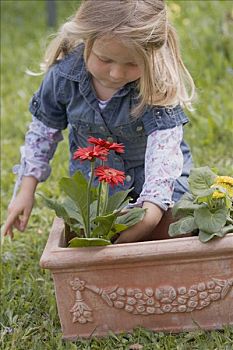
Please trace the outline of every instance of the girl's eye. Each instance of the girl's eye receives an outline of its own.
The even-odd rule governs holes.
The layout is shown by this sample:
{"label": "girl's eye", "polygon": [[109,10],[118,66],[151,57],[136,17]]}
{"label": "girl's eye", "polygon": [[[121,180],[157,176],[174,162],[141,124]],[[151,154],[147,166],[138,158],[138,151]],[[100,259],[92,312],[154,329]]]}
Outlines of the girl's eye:
{"label": "girl's eye", "polygon": [[[104,58],[97,56],[100,61],[104,63],[111,63],[115,62],[113,60]],[[127,66],[136,67],[138,66],[138,64],[133,62],[128,62],[130,63],[126,63]]]}
{"label": "girl's eye", "polygon": [[105,59],[98,57],[100,61],[101,61],[105,63],[111,63],[112,61],[113,60]]}

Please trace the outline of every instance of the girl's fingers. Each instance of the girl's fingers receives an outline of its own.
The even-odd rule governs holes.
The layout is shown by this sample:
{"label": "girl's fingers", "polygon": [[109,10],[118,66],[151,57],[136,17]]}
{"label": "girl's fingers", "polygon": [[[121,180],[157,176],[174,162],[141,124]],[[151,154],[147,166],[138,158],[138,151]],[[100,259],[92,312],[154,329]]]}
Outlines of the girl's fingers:
{"label": "girl's fingers", "polygon": [[7,235],[9,235],[12,240],[14,238],[14,234],[12,228],[10,227],[7,233]]}
{"label": "girl's fingers", "polygon": [[14,227],[18,230],[21,230],[21,220],[18,216],[18,219],[17,217],[14,223]]}
{"label": "girl's fingers", "polygon": [[21,215],[15,219],[14,223],[14,227],[18,230],[22,232],[24,231],[27,225],[29,217],[28,215]]}
{"label": "girl's fingers", "polygon": [[20,231],[24,231],[27,225],[29,217],[28,215],[24,215],[20,218],[20,222],[19,229]]}
{"label": "girl's fingers", "polygon": [[10,213],[3,228],[2,233],[3,236],[9,235],[12,239],[14,235],[13,232],[13,227],[14,227],[19,231],[23,232],[25,229],[27,225],[29,218],[30,214],[22,214],[24,215],[14,214],[12,213],[11,215]]}
{"label": "girl's fingers", "polygon": [[2,230],[2,235],[5,236],[9,235],[12,239],[14,235],[14,233],[13,235],[12,224],[8,219]]}
{"label": "girl's fingers", "polygon": [[8,234],[9,234],[10,231],[13,223],[13,216],[11,219],[11,214],[7,219],[7,220],[3,228],[2,234],[5,236]]}
{"label": "girl's fingers", "polygon": [[3,230],[3,234],[4,236],[8,235],[13,238],[13,231],[12,229],[14,225],[15,227],[15,222],[17,226],[17,221],[19,220],[18,215],[18,213],[10,213],[7,219]]}
{"label": "girl's fingers", "polygon": [[30,216],[32,208],[33,207],[28,207],[30,208],[25,208],[25,209],[22,216],[21,215],[20,222],[21,220],[20,227],[21,231],[24,231],[27,226]]}

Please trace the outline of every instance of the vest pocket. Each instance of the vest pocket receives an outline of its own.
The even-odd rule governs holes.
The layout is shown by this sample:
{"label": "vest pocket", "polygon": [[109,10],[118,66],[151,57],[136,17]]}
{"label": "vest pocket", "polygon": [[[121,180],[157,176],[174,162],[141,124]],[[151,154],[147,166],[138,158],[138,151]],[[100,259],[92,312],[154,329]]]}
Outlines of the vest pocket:
{"label": "vest pocket", "polygon": [[138,121],[135,122],[115,127],[116,128],[111,128],[112,131],[114,135],[121,138],[121,142],[124,142],[124,138],[126,140],[131,140],[129,141],[134,142],[135,139],[135,143],[139,138],[145,137],[145,132],[144,127],[142,122]]}
{"label": "vest pocket", "polygon": [[107,137],[111,136],[106,126],[102,124],[96,124],[88,123],[80,121],[77,121],[77,122],[70,124],[72,129],[73,129],[74,134],[78,135],[78,136],[86,139],[91,136],[93,137],[106,139]]}

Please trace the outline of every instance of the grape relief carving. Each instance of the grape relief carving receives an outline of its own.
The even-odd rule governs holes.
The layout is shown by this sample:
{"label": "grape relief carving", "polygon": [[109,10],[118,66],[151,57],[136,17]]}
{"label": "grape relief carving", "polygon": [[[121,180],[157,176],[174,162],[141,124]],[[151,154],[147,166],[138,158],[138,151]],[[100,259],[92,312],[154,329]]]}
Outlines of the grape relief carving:
{"label": "grape relief carving", "polygon": [[85,281],[76,277],[69,282],[75,293],[75,302],[70,311],[73,316],[73,322],[78,322],[82,324],[93,321],[93,311],[90,306],[86,304],[81,293],[86,289],[98,295],[111,307],[124,310],[129,313],[136,315],[147,315],[171,313],[179,313],[190,312],[196,310],[200,310],[206,307],[212,303],[222,299],[226,296],[233,285],[233,278],[227,279],[221,279],[213,278],[206,282],[200,282],[189,287],[184,286],[176,287],[168,285],[160,286],[154,289],[150,287],[144,289],[136,288],[127,288],[116,286],[118,285],[105,288],[100,288],[96,286],[90,285]]}

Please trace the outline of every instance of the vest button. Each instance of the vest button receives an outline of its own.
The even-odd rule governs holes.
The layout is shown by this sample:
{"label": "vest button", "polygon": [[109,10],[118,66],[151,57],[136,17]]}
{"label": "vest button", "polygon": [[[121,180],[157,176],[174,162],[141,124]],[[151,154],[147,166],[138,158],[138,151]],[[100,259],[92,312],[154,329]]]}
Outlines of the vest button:
{"label": "vest button", "polygon": [[100,130],[103,131],[105,131],[105,128],[102,126],[100,126]]}
{"label": "vest button", "polygon": [[130,182],[131,180],[131,176],[129,175],[127,175],[125,179],[127,181],[125,182]]}
{"label": "vest button", "polygon": [[112,137],[107,137],[107,141],[111,143],[113,143],[113,141],[114,141]]}

